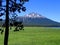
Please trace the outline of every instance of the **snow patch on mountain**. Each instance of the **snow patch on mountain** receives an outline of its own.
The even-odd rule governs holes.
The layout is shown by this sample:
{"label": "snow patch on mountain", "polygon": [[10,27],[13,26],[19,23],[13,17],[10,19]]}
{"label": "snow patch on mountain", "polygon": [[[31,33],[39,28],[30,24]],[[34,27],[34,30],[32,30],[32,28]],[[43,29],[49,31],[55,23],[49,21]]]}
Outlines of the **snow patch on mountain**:
{"label": "snow patch on mountain", "polygon": [[31,13],[23,16],[25,17],[29,17],[34,18],[38,17],[39,18],[45,18],[45,17],[37,13],[33,13],[35,12]]}

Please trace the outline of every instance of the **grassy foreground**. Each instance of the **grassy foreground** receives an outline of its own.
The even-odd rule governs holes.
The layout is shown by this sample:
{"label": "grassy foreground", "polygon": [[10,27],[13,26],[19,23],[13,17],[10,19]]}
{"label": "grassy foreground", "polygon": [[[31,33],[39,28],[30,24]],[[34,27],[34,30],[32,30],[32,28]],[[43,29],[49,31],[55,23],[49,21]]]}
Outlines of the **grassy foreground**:
{"label": "grassy foreground", "polygon": [[[60,45],[60,28],[52,28],[38,27],[27,27],[23,28],[26,29],[24,31],[22,30],[18,32],[13,32],[14,27],[11,31],[10,29],[9,36],[9,45]],[[0,33],[0,45],[3,45],[4,38],[4,34],[1,35]]]}

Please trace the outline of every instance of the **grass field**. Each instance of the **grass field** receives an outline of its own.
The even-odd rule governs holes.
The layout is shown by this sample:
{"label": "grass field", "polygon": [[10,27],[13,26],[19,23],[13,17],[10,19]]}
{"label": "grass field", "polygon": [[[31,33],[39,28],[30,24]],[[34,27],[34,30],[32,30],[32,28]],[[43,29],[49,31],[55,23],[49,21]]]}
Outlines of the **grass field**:
{"label": "grass field", "polygon": [[[38,27],[25,27],[24,29],[26,30],[22,31],[24,30],[21,30],[17,32],[13,32],[14,28],[11,30],[10,29],[9,36],[9,40],[8,44],[11,45],[60,45],[60,28],[52,28]],[[4,34],[1,35],[0,33],[0,45],[3,45],[4,38]]]}

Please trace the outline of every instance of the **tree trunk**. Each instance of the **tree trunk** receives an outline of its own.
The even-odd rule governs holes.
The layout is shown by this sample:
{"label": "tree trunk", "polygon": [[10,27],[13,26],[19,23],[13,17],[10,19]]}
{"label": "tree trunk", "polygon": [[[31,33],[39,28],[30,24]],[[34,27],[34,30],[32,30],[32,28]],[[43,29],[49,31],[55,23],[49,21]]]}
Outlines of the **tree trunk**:
{"label": "tree trunk", "polygon": [[6,0],[6,17],[5,22],[6,26],[4,39],[4,45],[8,45],[8,41],[9,33],[9,0]]}

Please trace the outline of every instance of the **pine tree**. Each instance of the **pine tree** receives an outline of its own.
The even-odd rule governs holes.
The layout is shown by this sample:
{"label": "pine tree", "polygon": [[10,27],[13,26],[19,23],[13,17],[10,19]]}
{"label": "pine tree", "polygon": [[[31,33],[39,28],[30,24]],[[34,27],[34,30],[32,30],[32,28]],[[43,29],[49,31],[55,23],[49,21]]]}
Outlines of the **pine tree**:
{"label": "pine tree", "polygon": [[[12,12],[13,13],[17,11],[18,11],[20,14],[21,10],[25,12],[26,11],[26,7],[24,7],[25,2],[28,2],[30,0],[0,0],[0,17],[4,15],[6,16],[6,17],[5,21],[6,25],[5,29],[6,27],[5,32],[4,41],[4,45],[8,45],[8,41],[9,33],[9,14]],[[3,6],[3,2],[6,2],[5,6],[4,4]],[[18,2],[17,3],[17,1],[18,1]]]}

